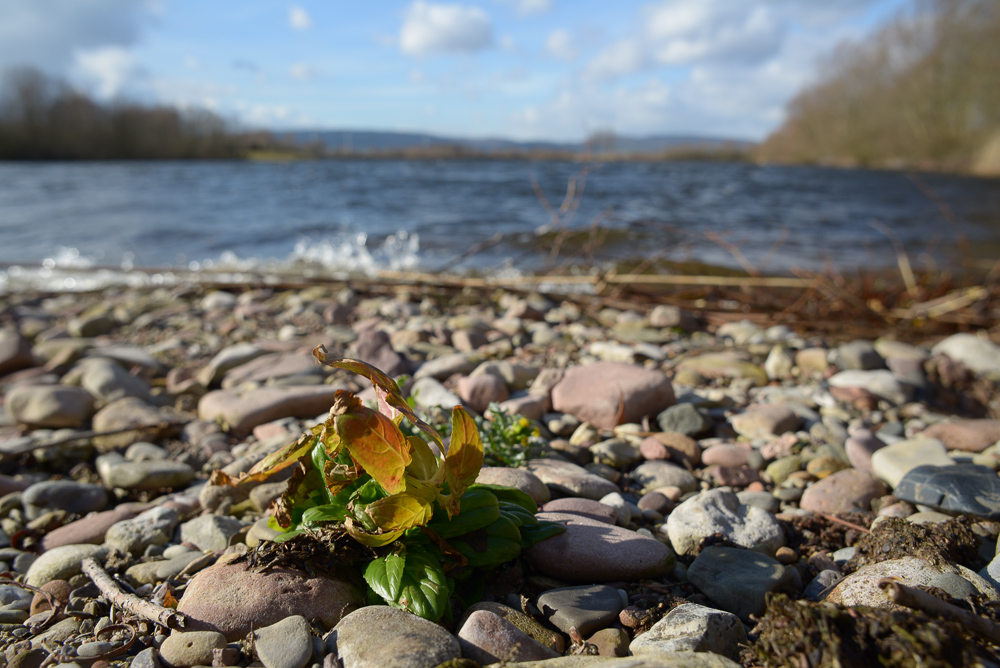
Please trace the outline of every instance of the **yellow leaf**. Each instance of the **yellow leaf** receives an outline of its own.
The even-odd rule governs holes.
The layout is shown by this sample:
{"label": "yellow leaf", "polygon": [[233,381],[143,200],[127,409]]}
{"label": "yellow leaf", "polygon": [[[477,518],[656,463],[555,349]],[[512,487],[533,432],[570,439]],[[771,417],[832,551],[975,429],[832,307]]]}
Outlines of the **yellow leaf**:
{"label": "yellow leaf", "polygon": [[368,505],[365,510],[379,528],[383,530],[403,530],[426,524],[433,514],[432,504],[426,499],[406,493],[402,493],[380,499]]}
{"label": "yellow leaf", "polygon": [[461,406],[455,406],[452,415],[452,432],[450,445],[445,461],[446,473],[452,497],[459,498],[469,486],[474,483],[480,472],[484,460],[482,440],[475,422]]}
{"label": "yellow leaf", "polygon": [[386,533],[372,533],[357,525],[351,518],[347,518],[344,525],[349,534],[360,543],[369,547],[381,547],[390,543],[402,536],[404,529],[390,531]]}

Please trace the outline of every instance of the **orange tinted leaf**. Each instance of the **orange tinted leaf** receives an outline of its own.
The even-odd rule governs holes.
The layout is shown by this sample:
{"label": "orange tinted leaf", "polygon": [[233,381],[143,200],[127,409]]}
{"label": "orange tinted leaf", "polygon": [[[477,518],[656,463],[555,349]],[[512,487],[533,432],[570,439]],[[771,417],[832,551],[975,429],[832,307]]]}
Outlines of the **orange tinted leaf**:
{"label": "orange tinted leaf", "polygon": [[323,364],[336,368],[342,368],[366,377],[371,381],[379,398],[380,409],[391,419],[398,419],[396,413],[402,414],[415,426],[426,434],[443,449],[443,443],[439,434],[429,425],[416,416],[405,400],[397,384],[383,372],[375,367],[359,360],[349,358],[327,359],[325,347],[321,345],[315,348],[313,353],[317,360]]}
{"label": "orange tinted leaf", "polygon": [[368,505],[365,511],[381,530],[403,530],[426,524],[433,514],[432,504],[426,499],[406,493],[402,493],[380,499]]}
{"label": "orange tinted leaf", "polygon": [[474,483],[479,474],[483,464],[483,446],[479,430],[470,415],[460,406],[455,406],[452,415],[452,430],[450,446],[445,461],[446,473],[452,497],[460,497],[469,486]]}
{"label": "orange tinted leaf", "polygon": [[333,418],[340,441],[345,444],[352,457],[389,494],[396,494],[405,490],[405,484],[403,478],[405,468],[412,461],[410,447],[401,431],[390,419],[380,413],[359,405],[351,406],[349,411]]}
{"label": "orange tinted leaf", "polygon": [[297,440],[283,447],[260,461],[248,471],[237,478],[233,478],[220,471],[213,472],[211,479],[212,484],[235,486],[250,481],[263,481],[276,473],[297,463],[299,459],[308,453],[314,444],[315,436],[311,433],[303,435]]}

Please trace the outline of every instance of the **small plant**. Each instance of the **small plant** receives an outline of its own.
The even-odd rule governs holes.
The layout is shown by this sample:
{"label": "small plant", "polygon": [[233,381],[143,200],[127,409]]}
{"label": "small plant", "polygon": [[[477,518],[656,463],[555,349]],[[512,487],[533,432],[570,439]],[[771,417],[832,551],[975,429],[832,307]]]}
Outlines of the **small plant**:
{"label": "small plant", "polygon": [[489,405],[488,410],[491,420],[476,419],[484,441],[484,459],[486,465],[495,466],[517,467],[524,463],[531,445],[541,444],[539,430],[524,416],[517,414],[511,415],[494,402]]}
{"label": "small plant", "polygon": [[[287,467],[296,467],[269,523],[273,528],[285,530],[275,540],[280,542],[302,533],[335,527],[370,549],[362,567],[372,602],[382,601],[435,622],[448,612],[448,600],[461,582],[473,597],[484,580],[471,577],[476,569],[487,569],[518,557],[522,549],[564,530],[561,526],[536,520],[537,505],[527,494],[512,488],[474,484],[484,461],[483,444],[475,420],[459,405],[452,410],[450,444],[446,448],[442,436],[413,412],[394,381],[376,368],[355,359],[327,360],[322,345],[313,351],[319,362],[369,377],[377,393],[379,410],[368,409],[351,392],[337,391],[328,419],[292,443],[262,460],[237,480],[219,471],[213,472],[212,484],[231,485],[264,480]],[[400,427],[405,418],[415,428],[409,436]],[[438,455],[427,442],[437,445]]]}

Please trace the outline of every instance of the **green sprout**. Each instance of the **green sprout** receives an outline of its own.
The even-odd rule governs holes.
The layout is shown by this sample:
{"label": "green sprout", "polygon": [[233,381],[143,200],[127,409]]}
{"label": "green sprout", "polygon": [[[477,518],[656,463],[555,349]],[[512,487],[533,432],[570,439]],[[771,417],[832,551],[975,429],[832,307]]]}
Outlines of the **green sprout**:
{"label": "green sprout", "polygon": [[489,466],[501,466],[515,468],[523,464],[527,458],[531,445],[542,445],[539,429],[523,415],[509,413],[494,402],[489,405],[487,412],[492,419],[475,418],[482,433],[484,448],[484,463]]}
{"label": "green sprout", "polygon": [[[394,381],[372,365],[353,359],[327,360],[323,346],[313,351],[319,362],[367,376],[375,387],[379,410],[368,408],[351,392],[337,391],[327,420],[262,461],[236,480],[219,471],[213,472],[212,484],[237,485],[250,481],[262,481],[281,470],[295,468],[268,524],[283,533],[275,538],[278,543],[299,534],[334,527],[368,548],[369,558],[362,564],[371,602],[383,602],[436,622],[449,611],[448,602],[458,583],[482,584],[483,579],[471,577],[477,569],[488,569],[517,558],[523,549],[564,530],[560,525],[536,520],[537,505],[527,494],[512,488],[474,483],[484,462],[483,442],[475,421],[460,405],[452,409],[449,447],[445,447],[443,437],[414,413]],[[438,446],[436,455],[428,440]],[[409,424],[405,431],[401,427],[405,419]]]}

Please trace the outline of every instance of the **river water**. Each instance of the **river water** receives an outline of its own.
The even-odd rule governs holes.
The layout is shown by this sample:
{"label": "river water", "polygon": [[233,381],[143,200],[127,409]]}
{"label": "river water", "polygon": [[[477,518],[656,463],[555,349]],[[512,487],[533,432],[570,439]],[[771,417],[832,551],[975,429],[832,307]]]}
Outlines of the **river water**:
{"label": "river water", "polygon": [[[585,175],[580,164],[568,162],[480,161],[327,160],[284,163],[218,162],[0,163],[0,287],[31,277],[38,281],[56,271],[61,281],[75,268],[210,270],[267,268],[303,273],[372,273],[381,269],[516,274],[556,269],[563,273],[629,261],[699,262],[776,273],[833,266],[841,271],[895,266],[896,256],[890,236],[897,238],[917,268],[956,266],[963,239],[968,253],[985,263],[1000,256],[1000,181],[948,175],[705,162],[615,163],[591,166]],[[577,197],[559,214],[572,179]]]}

